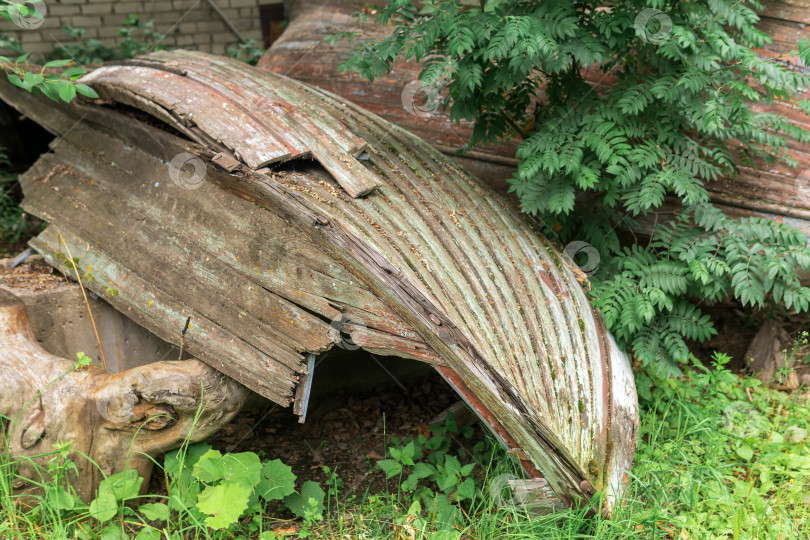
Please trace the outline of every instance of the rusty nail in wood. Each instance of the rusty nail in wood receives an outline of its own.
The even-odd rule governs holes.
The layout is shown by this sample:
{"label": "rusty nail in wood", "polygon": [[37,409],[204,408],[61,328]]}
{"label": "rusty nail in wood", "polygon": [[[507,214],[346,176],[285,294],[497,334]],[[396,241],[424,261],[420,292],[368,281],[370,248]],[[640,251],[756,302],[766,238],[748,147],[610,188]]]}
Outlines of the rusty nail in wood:
{"label": "rusty nail in wood", "polygon": [[581,491],[590,493],[593,489],[593,487],[591,483],[587,480],[583,480],[580,484],[580,489]]}
{"label": "rusty nail in wood", "polygon": [[435,324],[439,326],[443,323],[442,322],[437,315],[431,313],[429,316],[430,320]]}
{"label": "rusty nail in wood", "polygon": [[329,220],[324,217],[320,215],[316,217],[316,223],[320,225],[325,226],[329,224]]}

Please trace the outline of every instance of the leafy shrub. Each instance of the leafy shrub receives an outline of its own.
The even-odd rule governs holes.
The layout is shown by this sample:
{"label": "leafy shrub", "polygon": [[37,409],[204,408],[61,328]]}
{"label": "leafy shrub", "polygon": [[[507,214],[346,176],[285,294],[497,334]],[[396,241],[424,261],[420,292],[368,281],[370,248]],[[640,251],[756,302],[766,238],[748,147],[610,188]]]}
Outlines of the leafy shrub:
{"label": "leafy shrub", "polygon": [[[545,233],[565,244],[575,240],[592,244],[602,258],[589,292],[622,346],[632,349],[644,365],[666,373],[679,373],[678,364],[688,361],[687,339],[707,340],[716,330],[699,305],[733,297],[749,308],[774,301],[801,312],[810,308],[810,291],[799,283],[797,270],[810,267],[805,235],[777,222],[763,219],[730,219],[711,204],[706,185],[724,175],[737,174],[739,164],[750,166],[777,161],[796,165],[787,152],[787,138],[810,142],[810,134],[775,113],[753,111],[752,104],[793,100],[807,114],[810,101],[797,98],[810,84],[808,74],[789,70],[775,59],[761,60],[756,51],[772,39],[756,27],[758,0],[701,0],[690,2],[623,0],[605,7],[599,2],[492,0],[471,4],[457,0],[443,0],[417,5],[409,0],[393,0],[380,10],[377,22],[394,26],[388,37],[363,42],[340,67],[373,80],[388,72],[399,55],[421,62],[420,80],[429,88],[444,87],[443,102],[453,120],[474,120],[474,132],[464,151],[475,145],[519,137],[519,167],[511,182],[525,212],[539,217]],[[618,232],[638,225],[639,217],[657,223],[651,242]],[[667,194],[680,200],[682,211],[675,217],[660,211]],[[616,84],[596,90],[584,77],[588,70],[601,80],[614,75]],[[797,45],[805,64],[810,56],[810,41]]]}
{"label": "leafy shrub", "polygon": [[166,46],[162,45],[163,34],[154,30],[154,20],[142,22],[137,14],[129,14],[124,26],[116,30],[120,38],[113,46],[106,46],[98,39],[85,37],[86,30],[67,26],[62,29],[71,39],[79,42],[60,45],[54,49],[48,57],[49,60],[62,59],[73,59],[80,65],[95,64],[115,60],[126,59],[155,50],[164,50]]}
{"label": "leafy shrub", "polygon": [[260,516],[263,503],[281,499],[292,512],[310,522],[322,519],[325,493],[316,482],[308,481],[302,485],[300,492],[295,491],[296,477],[290,468],[278,460],[262,462],[255,453],[247,452],[223,455],[206,444],[198,444],[166,456],[165,471],[171,481],[170,496],[166,508],[160,507],[160,511],[167,514],[171,511],[189,514],[194,521],[203,521],[210,527],[216,529],[227,529],[236,523],[245,512]]}
{"label": "leafy shrub", "polygon": [[265,50],[255,39],[248,39],[234,47],[228,48],[228,56],[253,66],[256,66],[258,62],[264,54]]}
{"label": "leafy shrub", "polygon": [[493,448],[482,441],[475,444],[473,451],[471,463],[465,463],[451,452],[453,437],[469,440],[475,431],[469,426],[458,428],[453,415],[449,413],[444,425],[434,425],[430,427],[431,437],[421,436],[402,440],[395,437],[391,440],[393,446],[388,448],[388,458],[378,461],[377,467],[385,473],[387,479],[397,478],[398,489],[411,495],[409,515],[419,516],[422,503],[428,509],[427,516],[431,524],[441,530],[452,530],[467,523],[460,503],[469,504],[475,500],[481,487],[472,474],[476,464],[486,464]]}

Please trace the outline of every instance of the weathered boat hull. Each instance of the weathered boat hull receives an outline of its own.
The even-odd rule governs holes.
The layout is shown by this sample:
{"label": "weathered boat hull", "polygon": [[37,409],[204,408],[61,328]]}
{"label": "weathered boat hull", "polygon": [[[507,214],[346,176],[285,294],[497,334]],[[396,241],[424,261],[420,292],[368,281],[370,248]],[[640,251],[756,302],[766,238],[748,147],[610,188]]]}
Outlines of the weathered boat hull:
{"label": "weathered boat hull", "polygon": [[65,243],[88,276],[86,286],[167,341],[177,342],[188,316],[193,324],[184,338],[188,352],[278,404],[301,403],[309,356],[349,342],[379,354],[409,357],[434,364],[521,463],[529,475],[545,477],[562,505],[604,494],[604,509],[613,506],[627,480],[638,430],[637,399],[627,357],[617,348],[564,258],[505,200],[419,138],[335,96],[273,73],[201,53],[157,52],[133,62],[99,68],[84,78],[106,101],[58,105],[0,83],[0,97],[60,137],[23,178],[24,208],[52,225],[31,243],[55,266],[68,270]]}

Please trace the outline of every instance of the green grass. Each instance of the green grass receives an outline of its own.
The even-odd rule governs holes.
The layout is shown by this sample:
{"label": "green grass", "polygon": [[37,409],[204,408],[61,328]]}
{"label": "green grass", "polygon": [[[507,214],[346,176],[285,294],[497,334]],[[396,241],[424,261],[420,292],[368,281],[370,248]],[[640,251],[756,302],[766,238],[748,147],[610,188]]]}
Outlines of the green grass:
{"label": "green grass", "polygon": [[[715,366],[707,369],[696,363],[681,379],[667,379],[650,387],[645,376],[642,394],[642,424],[639,445],[628,493],[611,520],[596,517],[590,508],[567,510],[544,516],[533,516],[518,508],[494,505],[487,482],[502,474],[515,474],[511,460],[487,441],[466,454],[452,441],[470,434],[458,429],[436,426],[432,439],[413,441],[388,441],[394,450],[381,468],[390,471],[387,487],[376,493],[346,495],[336,471],[322,487],[327,497],[303,520],[277,505],[262,505],[258,514],[249,513],[227,531],[205,528],[203,515],[192,508],[175,510],[169,522],[151,521],[141,512],[117,502],[104,523],[90,516],[92,509],[72,498],[64,481],[43,485],[48,494],[37,499],[34,509],[15,508],[11,486],[16,465],[7,455],[0,459],[0,538],[119,538],[142,531],[140,538],[255,538],[263,530],[265,538],[274,538],[268,531],[295,528],[297,535],[315,538],[389,539],[446,538],[575,539],[810,539],[810,403],[800,392],[790,395],[766,388],[755,379],[738,377],[723,367],[728,357],[715,355]],[[195,462],[206,448],[197,446],[175,455],[168,463],[174,489],[193,487],[194,477],[177,478],[177,458]],[[395,467],[395,462],[436,464],[436,479],[424,478],[410,485],[407,480],[415,466]],[[50,471],[64,475],[65,449],[50,456]],[[459,496],[461,480],[475,478],[475,489],[471,499]],[[475,464],[470,475],[456,472],[454,462]],[[451,504],[450,513],[441,514],[440,499]],[[168,501],[165,495],[150,502]]]}

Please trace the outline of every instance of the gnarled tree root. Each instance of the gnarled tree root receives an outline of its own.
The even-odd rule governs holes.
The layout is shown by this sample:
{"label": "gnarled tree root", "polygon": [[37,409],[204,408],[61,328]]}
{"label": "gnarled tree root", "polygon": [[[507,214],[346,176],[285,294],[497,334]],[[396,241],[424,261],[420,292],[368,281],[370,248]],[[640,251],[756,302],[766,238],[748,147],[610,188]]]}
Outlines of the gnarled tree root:
{"label": "gnarled tree root", "polygon": [[47,462],[58,443],[71,442],[69,457],[78,468],[71,476],[71,484],[83,500],[91,499],[99,482],[106,476],[134,467],[146,479],[151,473],[154,456],[181,445],[187,438],[193,442],[205,439],[223,426],[240,410],[251,391],[198,360],[156,362],[118,373],[108,374],[97,365],[75,370],[74,361],[49,354],[38,345],[31,331],[24,304],[11,293],[0,290],[0,414],[4,417],[0,451],[7,452],[7,461],[18,462],[14,484],[15,493],[21,495],[38,492],[37,484],[47,479]]}

